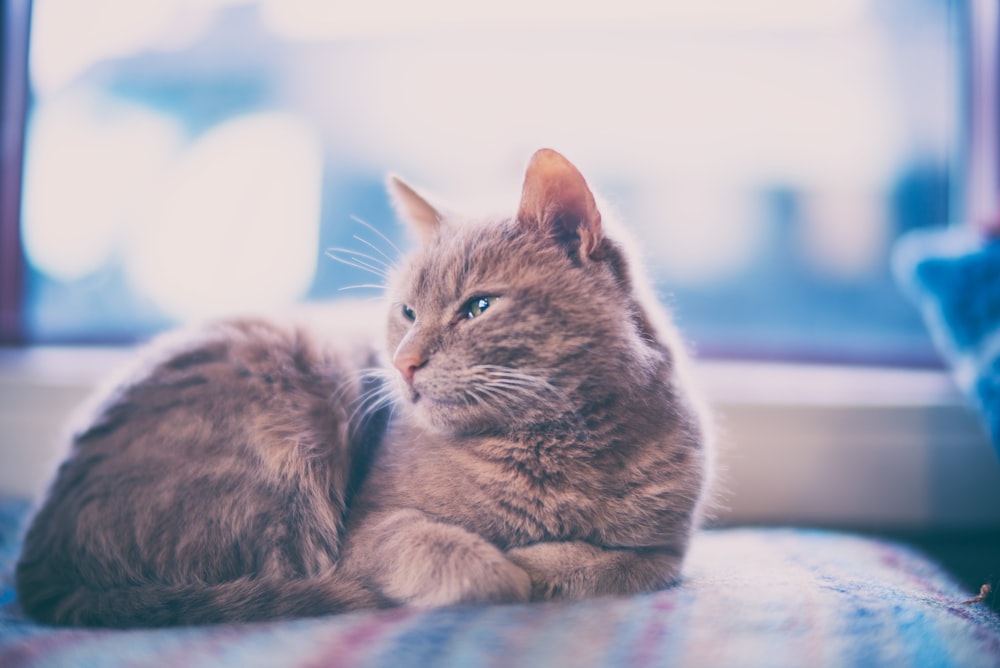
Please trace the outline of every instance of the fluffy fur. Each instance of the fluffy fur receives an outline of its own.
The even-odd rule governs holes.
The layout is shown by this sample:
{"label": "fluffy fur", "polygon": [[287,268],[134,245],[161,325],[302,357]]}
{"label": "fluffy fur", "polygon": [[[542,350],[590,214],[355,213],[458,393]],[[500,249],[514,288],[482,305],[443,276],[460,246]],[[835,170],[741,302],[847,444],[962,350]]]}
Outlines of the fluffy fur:
{"label": "fluffy fur", "polygon": [[[683,350],[620,237],[611,234],[583,177],[563,156],[543,149],[529,163],[517,216],[478,223],[444,216],[402,181],[390,183],[399,209],[423,243],[391,272],[386,311],[378,319],[330,307],[327,327],[267,321],[227,321],[166,338],[110,392],[73,438],[70,452],[29,529],[17,570],[18,597],[28,614],[50,624],[145,626],[282,618],[388,605],[426,606],[574,598],[655,590],[677,581],[711,470],[711,450],[704,419],[683,376]],[[384,328],[384,366],[370,342]]]}

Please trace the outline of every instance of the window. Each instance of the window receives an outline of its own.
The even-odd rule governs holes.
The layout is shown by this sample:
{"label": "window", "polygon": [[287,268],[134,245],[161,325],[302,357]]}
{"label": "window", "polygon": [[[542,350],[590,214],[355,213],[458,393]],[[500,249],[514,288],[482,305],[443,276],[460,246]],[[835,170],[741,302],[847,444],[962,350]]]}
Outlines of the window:
{"label": "window", "polygon": [[703,355],[926,364],[936,358],[918,316],[892,282],[888,260],[894,239],[908,230],[949,221],[949,179],[960,110],[956,40],[946,0],[746,0],[718,10],[713,3],[623,1],[614,3],[513,1],[499,3],[309,2],[305,0],[35,0],[32,16],[20,234],[24,263],[21,325],[30,342],[131,341],[191,318],[338,296],[342,287],[371,281],[325,256],[328,247],[359,246],[353,235],[375,240],[360,218],[403,246],[381,187],[389,169],[432,192],[512,211],[522,167],[534,148],[552,146],[569,156],[642,241],[648,265],[686,335]]}

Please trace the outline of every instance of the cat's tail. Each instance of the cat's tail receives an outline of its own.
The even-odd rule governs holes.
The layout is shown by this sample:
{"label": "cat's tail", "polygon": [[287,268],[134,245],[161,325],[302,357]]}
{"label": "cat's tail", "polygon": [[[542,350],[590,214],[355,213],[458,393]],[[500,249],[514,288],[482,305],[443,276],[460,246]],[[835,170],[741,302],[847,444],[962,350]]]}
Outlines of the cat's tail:
{"label": "cat's tail", "polygon": [[386,607],[389,602],[360,584],[335,573],[326,577],[277,580],[246,578],[215,584],[142,585],[123,588],[96,589],[76,586],[70,589],[52,582],[29,588],[19,587],[19,602],[24,612],[39,622],[59,626],[111,627],[117,628],[156,627],[262,621],[325,615],[353,610]]}

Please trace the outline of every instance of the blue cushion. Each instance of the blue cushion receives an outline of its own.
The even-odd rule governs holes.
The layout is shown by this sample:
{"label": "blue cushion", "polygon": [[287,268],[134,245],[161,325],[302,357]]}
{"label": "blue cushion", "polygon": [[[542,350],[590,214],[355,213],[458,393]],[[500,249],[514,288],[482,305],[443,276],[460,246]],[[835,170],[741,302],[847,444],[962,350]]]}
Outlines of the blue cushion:
{"label": "blue cushion", "polygon": [[944,229],[918,230],[902,238],[895,249],[894,269],[900,283],[920,308],[936,343],[952,367],[957,382],[981,417],[999,454],[1000,450],[1000,240],[989,241],[976,236],[973,230],[964,226]]}
{"label": "blue cushion", "polygon": [[914,551],[896,544],[836,532],[788,529],[730,529],[705,531],[695,539],[682,585],[652,594],[565,603],[535,604],[421,611],[402,609],[272,623],[158,630],[112,631],[44,628],[22,618],[11,591],[11,568],[16,555],[15,527],[27,504],[0,502],[0,563],[4,602],[0,608],[0,666],[280,666],[752,666],[1000,666],[1000,618],[981,603],[964,603],[970,596],[949,575]]}

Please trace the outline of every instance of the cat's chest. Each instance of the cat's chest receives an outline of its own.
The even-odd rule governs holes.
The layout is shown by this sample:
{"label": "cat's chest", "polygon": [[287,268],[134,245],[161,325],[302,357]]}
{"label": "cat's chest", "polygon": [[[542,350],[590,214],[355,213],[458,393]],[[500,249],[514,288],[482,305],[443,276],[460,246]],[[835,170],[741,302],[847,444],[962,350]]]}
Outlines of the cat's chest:
{"label": "cat's chest", "polygon": [[384,453],[385,459],[378,468],[384,502],[393,505],[418,508],[445,521],[461,525],[502,546],[522,545],[545,540],[561,540],[587,537],[591,534],[609,495],[609,480],[584,457],[574,456],[572,448],[557,448],[557,435],[522,444],[504,441],[433,442],[424,434],[408,442],[397,442]]}

